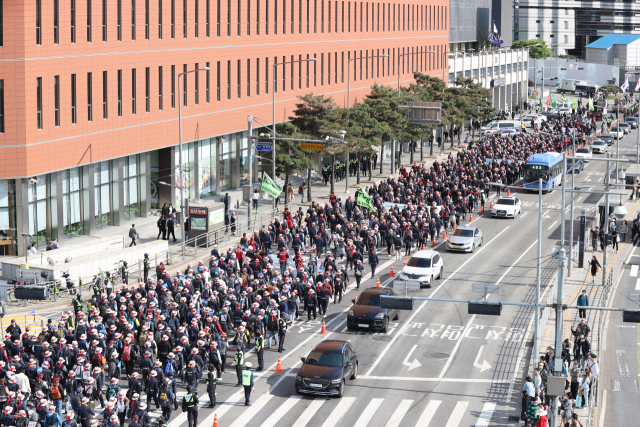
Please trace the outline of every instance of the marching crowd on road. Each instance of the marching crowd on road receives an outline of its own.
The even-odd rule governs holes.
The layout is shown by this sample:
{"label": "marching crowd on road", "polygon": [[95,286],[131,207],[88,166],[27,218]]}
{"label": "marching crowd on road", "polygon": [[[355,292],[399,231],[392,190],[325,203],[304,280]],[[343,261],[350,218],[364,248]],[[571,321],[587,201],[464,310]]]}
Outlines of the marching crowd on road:
{"label": "marching crowd on road", "polygon": [[[7,329],[0,347],[0,426],[25,427],[29,420],[43,427],[139,426],[149,426],[154,416],[161,427],[166,424],[179,406],[178,387],[187,387],[180,406],[188,415],[189,427],[197,426],[198,390],[205,386],[210,407],[216,406],[216,385],[226,375],[236,375],[236,386],[245,388],[245,404],[249,406],[254,383],[250,352],[257,357],[256,372],[264,369],[265,350],[284,352],[288,326],[305,315],[308,321],[327,314],[330,303],[340,302],[353,274],[357,288],[367,273],[374,277],[379,260],[378,251],[386,248],[388,254],[411,253],[412,248],[423,246],[485,203],[490,191],[489,182],[512,184],[522,175],[523,163],[534,153],[565,150],[570,145],[569,128],[577,128],[579,134],[593,132],[596,124],[565,118],[552,119],[539,126],[533,123],[530,132],[507,137],[499,136],[471,144],[445,160],[428,166],[401,167],[399,176],[362,189],[344,201],[333,194],[324,205],[314,203],[297,211],[288,209],[254,234],[242,234],[239,244],[224,250],[214,246],[208,259],[181,271],[169,272],[162,263],[157,267],[152,280],[148,256],[144,261],[144,281],[117,289],[108,283],[94,287],[94,295],[84,306],[78,296],[73,309],[36,334],[28,328],[24,333],[14,322]],[[584,371],[580,385],[586,403],[590,392],[584,378],[598,374],[589,363],[588,329],[582,323],[573,345],[575,358]],[[528,410],[537,409],[535,398],[544,401],[544,378],[551,374],[546,357],[532,389],[526,387]],[[167,206],[158,225],[160,238],[167,239],[173,234],[174,209]],[[571,358],[567,356],[566,376],[571,379],[571,398],[575,398]],[[360,203],[360,194],[370,195],[371,203]],[[375,167],[376,157],[366,158]],[[562,351],[570,356],[569,346]],[[350,163],[348,173],[355,173]]]}

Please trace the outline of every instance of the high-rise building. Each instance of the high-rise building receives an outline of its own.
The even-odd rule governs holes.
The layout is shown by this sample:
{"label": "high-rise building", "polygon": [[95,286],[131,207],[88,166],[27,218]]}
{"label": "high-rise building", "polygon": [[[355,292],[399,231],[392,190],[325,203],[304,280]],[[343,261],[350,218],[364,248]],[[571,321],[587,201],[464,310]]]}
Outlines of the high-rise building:
{"label": "high-rise building", "polygon": [[[184,193],[193,201],[239,187],[248,180],[248,154],[247,116],[256,117],[255,127],[272,124],[272,94],[276,93],[276,121],[286,121],[295,107],[297,96],[310,93],[331,95],[341,107],[347,104],[347,79],[351,78],[351,101],[360,102],[373,84],[410,84],[414,70],[441,77],[446,68],[449,27],[449,2],[442,0],[417,0],[397,2],[308,0],[5,0],[0,3],[0,49],[3,59],[0,78],[0,191],[0,251],[0,255],[24,253],[22,233],[30,233],[41,247],[50,237],[65,240],[150,214],[150,209],[166,202],[178,207],[176,173],[178,161],[178,107],[181,103],[184,166]],[[259,175],[255,162],[253,178]]]}

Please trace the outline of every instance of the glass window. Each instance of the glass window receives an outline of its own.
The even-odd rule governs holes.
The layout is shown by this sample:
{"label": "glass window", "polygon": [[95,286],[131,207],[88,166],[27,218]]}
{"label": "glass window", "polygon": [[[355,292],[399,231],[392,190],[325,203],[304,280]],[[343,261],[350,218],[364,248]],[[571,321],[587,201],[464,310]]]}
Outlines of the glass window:
{"label": "glass window", "polygon": [[47,242],[58,236],[53,233],[52,225],[58,221],[52,221],[52,215],[55,215],[55,209],[52,209],[52,205],[55,205],[54,191],[55,185],[52,186],[51,182],[50,175],[41,175],[37,176],[38,182],[34,183],[30,182],[28,190],[29,214],[29,234],[33,237],[31,243],[35,243],[37,248],[44,248],[47,244]]}
{"label": "glass window", "polygon": [[123,187],[124,191],[124,217],[126,221],[139,217],[139,182],[141,181],[139,178],[139,174],[138,155],[131,155],[124,158],[124,183]]}
{"label": "glass window", "polygon": [[81,210],[80,187],[80,177],[78,168],[73,168],[62,172],[63,184],[63,216],[64,234],[65,240],[73,238],[82,234],[83,228]]}
{"label": "glass window", "polygon": [[103,161],[95,165],[94,174],[94,189],[95,211],[95,223],[96,229],[102,229],[112,225],[112,192],[113,187],[112,176],[109,161]]}
{"label": "glass window", "polygon": [[231,184],[231,166],[233,147],[235,143],[235,134],[230,134],[223,137],[217,137],[218,142],[220,161],[220,192],[230,188]]}
{"label": "glass window", "polygon": [[175,147],[175,161],[176,167],[175,174],[176,184],[175,206],[177,210],[180,205],[180,188],[184,188],[184,198],[193,201],[194,188],[194,179],[193,174],[194,160],[193,143],[189,143],[187,144],[183,144],[182,149],[183,176],[182,179],[182,186],[179,179],[179,147]]}
{"label": "glass window", "polygon": [[17,255],[16,224],[15,197],[15,180],[0,180],[0,255]]}
{"label": "glass window", "polygon": [[199,181],[199,193],[201,198],[207,197],[216,194],[216,146],[215,139],[211,138],[200,141],[198,149]]}

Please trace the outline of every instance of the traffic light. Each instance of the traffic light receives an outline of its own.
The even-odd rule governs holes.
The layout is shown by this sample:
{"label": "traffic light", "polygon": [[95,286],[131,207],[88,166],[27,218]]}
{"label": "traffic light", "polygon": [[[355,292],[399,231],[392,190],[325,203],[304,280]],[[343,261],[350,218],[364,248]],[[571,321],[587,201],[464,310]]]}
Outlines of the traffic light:
{"label": "traffic light", "polygon": [[468,303],[468,314],[489,315],[500,316],[502,307],[502,303]]}

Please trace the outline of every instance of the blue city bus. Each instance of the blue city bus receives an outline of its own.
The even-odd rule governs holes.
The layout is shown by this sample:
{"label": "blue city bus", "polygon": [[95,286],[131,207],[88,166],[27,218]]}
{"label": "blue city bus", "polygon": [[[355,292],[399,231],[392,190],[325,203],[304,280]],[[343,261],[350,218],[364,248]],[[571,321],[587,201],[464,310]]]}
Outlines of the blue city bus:
{"label": "blue city bus", "polygon": [[528,159],[524,168],[524,177],[523,184],[525,188],[538,190],[539,186],[539,179],[542,178],[543,186],[544,190],[550,191],[561,184],[563,169],[563,155],[560,153],[543,153],[533,155]]}

